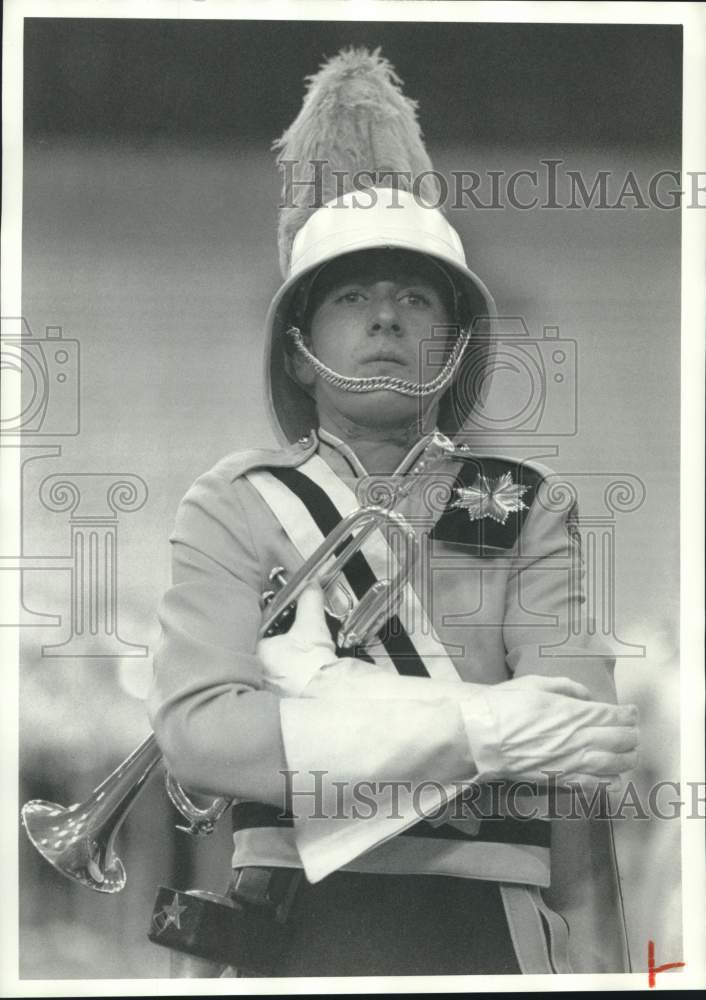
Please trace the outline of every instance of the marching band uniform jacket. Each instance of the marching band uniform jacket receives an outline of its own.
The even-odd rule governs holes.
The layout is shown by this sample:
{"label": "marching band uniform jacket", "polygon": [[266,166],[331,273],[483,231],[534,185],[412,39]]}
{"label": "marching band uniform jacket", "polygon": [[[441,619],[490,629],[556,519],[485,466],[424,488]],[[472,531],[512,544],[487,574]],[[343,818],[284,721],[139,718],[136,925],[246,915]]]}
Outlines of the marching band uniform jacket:
{"label": "marching band uniform jacket", "polygon": [[[492,741],[492,721],[481,699],[469,697],[478,687],[529,674],[565,676],[586,684],[595,700],[615,702],[611,657],[578,625],[583,597],[575,510],[555,501],[552,472],[537,465],[468,454],[450,456],[399,509],[413,527],[419,543],[409,598],[399,612],[401,636],[369,646],[368,685],[356,688],[345,671],[318,696],[310,696],[310,677],[296,678],[279,696],[268,687],[256,650],[262,613],[261,594],[272,587],[268,574],[279,565],[291,576],[303,560],[296,533],[327,535],[333,514],[344,515],[360,504],[361,488],[371,486],[354,452],[322,430],[285,449],[231,454],[195,482],[181,503],[172,537],[173,581],[161,604],[162,643],[155,657],[155,679],[149,703],[152,723],[171,772],[192,788],[240,798],[235,743],[244,733],[257,742],[258,703],[278,697],[284,751],[295,809],[287,819],[274,807],[241,800],[234,808],[234,868],[252,865],[302,867],[311,882],[336,870],[457,876],[499,882],[522,971],[618,972],[627,970],[624,928],[609,820],[546,818],[547,797],[527,795],[522,812],[532,818],[487,819],[488,786],[478,789],[481,814],[433,813],[437,805],[475,775],[471,747],[475,732]],[[525,504],[504,521],[471,517],[448,501],[453,488],[496,482],[508,474]],[[426,786],[420,796],[397,799],[395,810],[380,808],[384,782]],[[540,923],[550,928],[552,963],[546,970],[527,941]],[[274,492],[286,507],[291,526],[286,532],[267,498]],[[364,782],[366,795],[351,818],[350,790]],[[359,810],[377,796],[378,817]],[[319,813],[312,807],[317,790]]]}

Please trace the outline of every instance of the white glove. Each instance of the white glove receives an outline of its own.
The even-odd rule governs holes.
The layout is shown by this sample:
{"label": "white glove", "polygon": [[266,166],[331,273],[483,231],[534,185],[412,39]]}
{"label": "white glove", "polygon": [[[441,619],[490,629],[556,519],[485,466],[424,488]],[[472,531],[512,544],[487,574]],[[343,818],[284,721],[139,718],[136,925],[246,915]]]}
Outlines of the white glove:
{"label": "white glove", "polygon": [[546,772],[558,772],[557,783],[579,782],[586,787],[636,767],[637,762],[638,728],[638,711],[635,705],[616,705],[591,701],[589,692],[584,686],[566,678],[529,675],[497,685],[483,687],[479,694],[485,704],[486,712],[479,712],[479,701],[460,704],[478,773],[477,780],[484,781],[497,778],[520,779],[541,782],[548,780]]}
{"label": "white glove", "polygon": [[320,586],[314,582],[303,591],[298,600],[295,620],[287,633],[260,640],[256,650],[258,657],[263,665],[266,685],[281,696],[299,696],[314,676],[326,666],[337,663],[335,647],[326,624],[324,613],[323,594]]}
{"label": "white glove", "polygon": [[338,658],[325,620],[323,592],[317,582],[312,582],[299,596],[295,621],[287,633],[262,640],[258,643],[257,654],[263,666],[266,686],[282,697],[392,699],[433,701],[471,697],[476,690],[485,687],[477,684],[431,680],[423,677],[408,677],[398,674],[393,665],[377,664],[351,657]]}

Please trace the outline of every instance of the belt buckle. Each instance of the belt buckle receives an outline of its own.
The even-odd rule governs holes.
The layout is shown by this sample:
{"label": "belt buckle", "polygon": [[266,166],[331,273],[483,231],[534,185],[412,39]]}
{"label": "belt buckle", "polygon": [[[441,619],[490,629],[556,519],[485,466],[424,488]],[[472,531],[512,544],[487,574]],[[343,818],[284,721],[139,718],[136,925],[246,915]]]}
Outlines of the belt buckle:
{"label": "belt buckle", "polygon": [[234,874],[233,882],[229,893],[230,897],[239,903],[256,906],[271,912],[277,922],[282,924],[286,921],[303,874],[302,870],[289,868],[269,868],[254,866],[239,868]]}

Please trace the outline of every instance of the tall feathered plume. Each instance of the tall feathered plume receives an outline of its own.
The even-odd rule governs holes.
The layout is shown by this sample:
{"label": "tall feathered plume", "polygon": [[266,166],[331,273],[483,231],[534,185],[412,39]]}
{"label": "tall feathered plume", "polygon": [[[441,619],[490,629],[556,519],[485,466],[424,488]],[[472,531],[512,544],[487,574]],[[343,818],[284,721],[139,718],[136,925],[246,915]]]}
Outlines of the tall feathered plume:
{"label": "tall feathered plume", "polygon": [[[325,202],[343,193],[374,184],[412,189],[410,180],[433,168],[424,145],[416,113],[417,103],[401,93],[402,82],[389,62],[376,50],[348,48],[324,63],[317,74],[307,78],[308,87],[301,112],[272,148],[279,150],[278,161],[283,182],[278,231],[280,263],[283,275],[287,275],[293,239],[308,217]],[[439,187],[435,176],[427,174],[415,189],[422,198],[438,205]]]}

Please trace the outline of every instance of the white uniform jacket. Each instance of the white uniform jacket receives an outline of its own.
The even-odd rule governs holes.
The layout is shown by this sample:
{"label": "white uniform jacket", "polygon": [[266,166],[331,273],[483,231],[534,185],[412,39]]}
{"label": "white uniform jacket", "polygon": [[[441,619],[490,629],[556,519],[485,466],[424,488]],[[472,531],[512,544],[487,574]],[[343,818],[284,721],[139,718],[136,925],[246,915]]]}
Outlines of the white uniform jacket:
{"label": "white uniform jacket", "polygon": [[[234,808],[235,865],[301,866],[313,882],[336,869],[493,879],[504,887],[506,909],[522,910],[527,901],[513,888],[532,887],[536,921],[567,923],[571,969],[576,972],[626,971],[625,937],[609,821],[547,818],[546,795],[520,797],[514,804],[527,820],[509,816],[495,786],[480,789],[473,810],[421,820],[460,782],[474,779],[468,736],[489,722],[471,701],[463,710],[445,694],[450,684],[487,685],[527,674],[567,676],[585,684],[597,700],[614,702],[613,661],[578,624],[583,600],[576,512],[555,501],[552,472],[537,465],[466,453],[443,460],[399,509],[418,536],[413,575],[395,628],[368,649],[385,694],[364,696],[344,683],[327,689],[325,698],[281,696],[279,703],[283,743],[293,798],[293,816],[281,816],[274,807],[241,800]],[[172,537],[173,582],[159,609],[164,638],[156,656],[149,714],[169,768],[202,790],[240,798],[234,745],[257,724],[257,701],[271,698],[256,652],[262,593],[271,587],[269,572],[280,565],[290,576],[337,520],[385,485],[385,477],[368,477],[353,452],[323,430],[282,451],[255,451],[229,455],[196,481],[181,503]],[[523,504],[503,520],[476,516],[451,504],[457,489],[474,485],[493,490],[504,476]],[[359,588],[389,547],[381,537],[363,549],[363,564],[353,568],[348,590]]]}

